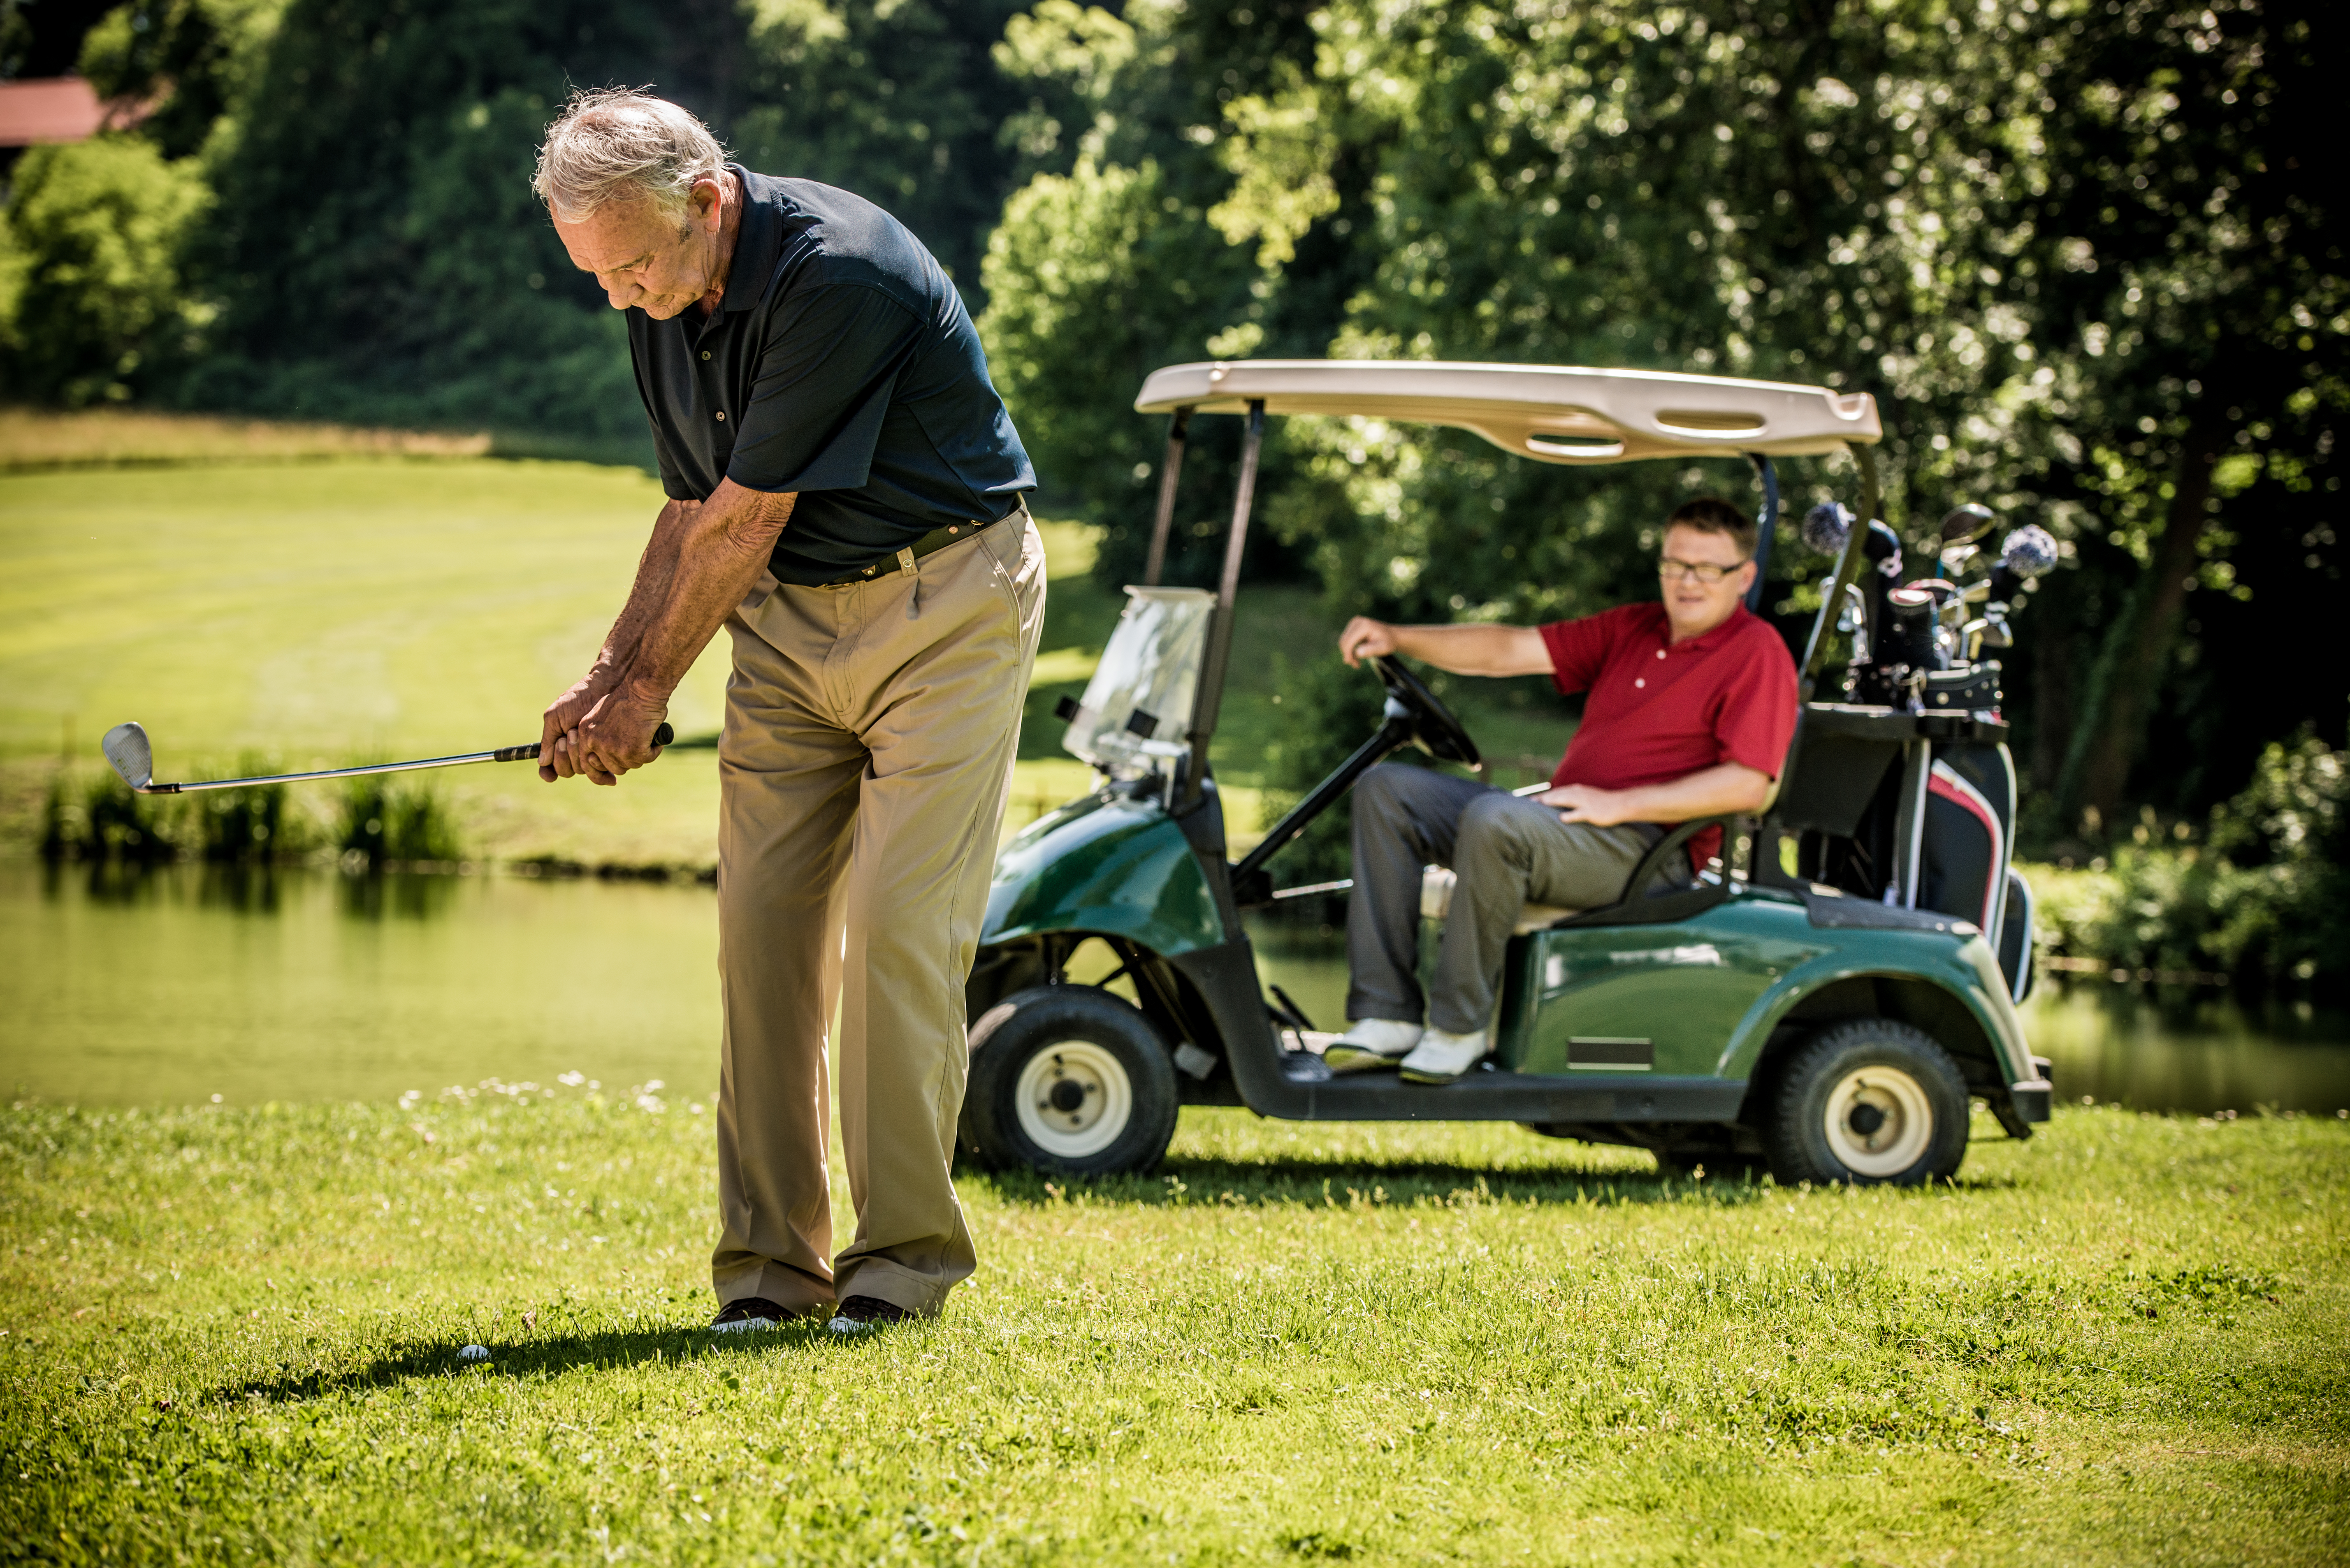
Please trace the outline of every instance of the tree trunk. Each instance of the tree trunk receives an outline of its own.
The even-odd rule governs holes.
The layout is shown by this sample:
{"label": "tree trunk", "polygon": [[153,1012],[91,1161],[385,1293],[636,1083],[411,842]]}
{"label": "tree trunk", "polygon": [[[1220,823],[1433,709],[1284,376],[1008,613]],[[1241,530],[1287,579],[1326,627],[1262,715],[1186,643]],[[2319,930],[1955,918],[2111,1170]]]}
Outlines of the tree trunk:
{"label": "tree trunk", "polygon": [[2149,711],[2172,646],[2196,567],[2220,431],[2217,422],[2198,418],[2182,446],[2165,530],[2127,609],[2108,640],[2085,715],[2088,727],[2076,740],[2067,790],[2074,822],[2085,808],[2095,808],[2103,823],[2111,825],[2143,744]]}

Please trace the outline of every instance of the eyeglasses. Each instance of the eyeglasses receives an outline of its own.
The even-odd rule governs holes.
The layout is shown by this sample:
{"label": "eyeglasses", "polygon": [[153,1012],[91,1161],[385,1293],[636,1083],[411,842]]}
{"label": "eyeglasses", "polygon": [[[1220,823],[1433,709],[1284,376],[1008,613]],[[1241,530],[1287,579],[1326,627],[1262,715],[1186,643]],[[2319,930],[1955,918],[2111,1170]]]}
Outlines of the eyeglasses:
{"label": "eyeglasses", "polygon": [[1692,563],[1664,556],[1659,563],[1659,576],[1669,582],[1690,578],[1706,587],[1716,586],[1748,564],[1743,561],[1729,566],[1708,563]]}

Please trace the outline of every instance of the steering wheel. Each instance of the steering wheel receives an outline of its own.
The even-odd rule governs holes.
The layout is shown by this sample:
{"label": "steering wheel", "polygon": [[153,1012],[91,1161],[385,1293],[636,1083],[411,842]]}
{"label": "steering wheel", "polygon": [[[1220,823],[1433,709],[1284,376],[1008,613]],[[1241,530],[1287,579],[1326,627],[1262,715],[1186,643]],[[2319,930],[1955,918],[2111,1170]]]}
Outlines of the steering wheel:
{"label": "steering wheel", "polygon": [[1417,675],[1393,655],[1374,656],[1367,660],[1388,692],[1392,711],[1399,706],[1410,722],[1412,742],[1436,759],[1474,768],[1481,763],[1481,752],[1464,727]]}

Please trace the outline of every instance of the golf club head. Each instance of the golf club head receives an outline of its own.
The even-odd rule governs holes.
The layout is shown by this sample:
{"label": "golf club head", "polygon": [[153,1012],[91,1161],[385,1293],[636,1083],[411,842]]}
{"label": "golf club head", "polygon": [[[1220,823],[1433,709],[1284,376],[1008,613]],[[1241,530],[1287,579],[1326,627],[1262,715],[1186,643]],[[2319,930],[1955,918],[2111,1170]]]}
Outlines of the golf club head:
{"label": "golf club head", "polygon": [[135,792],[145,792],[152,780],[152,758],[150,742],[141,725],[134,721],[116,726],[104,736],[101,744],[104,754],[127,784]]}
{"label": "golf club head", "polygon": [[1995,514],[1987,507],[1978,503],[1966,503],[1953,509],[1944,517],[1939,526],[1940,536],[1946,547],[1976,541],[1991,529],[1996,520]]}

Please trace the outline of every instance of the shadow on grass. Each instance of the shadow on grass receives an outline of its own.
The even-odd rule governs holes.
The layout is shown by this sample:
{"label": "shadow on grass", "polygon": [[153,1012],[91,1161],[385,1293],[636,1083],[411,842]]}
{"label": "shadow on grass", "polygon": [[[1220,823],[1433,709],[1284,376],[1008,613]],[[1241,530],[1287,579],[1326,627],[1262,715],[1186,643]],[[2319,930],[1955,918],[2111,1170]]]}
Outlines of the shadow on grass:
{"label": "shadow on grass", "polygon": [[1463,1162],[1305,1158],[1262,1162],[1170,1156],[1151,1175],[1092,1179],[1047,1177],[1030,1171],[970,1172],[968,1179],[986,1182],[1006,1204],[1042,1206],[1080,1194],[1097,1204],[1128,1204],[1139,1208],[1369,1205],[1404,1208],[1425,1202],[1442,1205],[1462,1195],[1504,1202],[1602,1206],[1702,1203],[1728,1208],[1759,1201],[1770,1189],[1741,1172],[1696,1179],[1644,1172],[1494,1168]]}
{"label": "shadow on grass", "polygon": [[234,1404],[255,1399],[274,1403],[296,1403],[334,1395],[395,1387],[419,1378],[496,1378],[516,1380],[664,1364],[682,1364],[789,1348],[807,1351],[821,1344],[850,1352],[867,1340],[842,1341],[828,1334],[822,1317],[765,1330],[718,1335],[701,1325],[611,1332],[556,1332],[487,1345],[489,1360],[469,1363],[460,1358],[461,1344],[452,1341],[399,1346],[356,1367],[330,1371],[283,1368],[278,1376],[256,1377],[214,1389],[205,1398],[209,1404]]}

